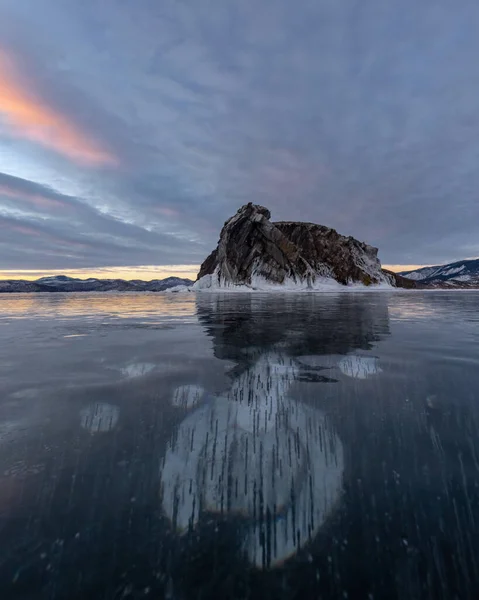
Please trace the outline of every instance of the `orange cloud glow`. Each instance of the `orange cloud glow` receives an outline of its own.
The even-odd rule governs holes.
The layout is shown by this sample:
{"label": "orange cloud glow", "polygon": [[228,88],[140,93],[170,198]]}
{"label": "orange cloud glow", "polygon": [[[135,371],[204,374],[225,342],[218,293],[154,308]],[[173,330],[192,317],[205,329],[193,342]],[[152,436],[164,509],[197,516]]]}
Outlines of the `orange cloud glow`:
{"label": "orange cloud glow", "polygon": [[38,98],[22,76],[11,57],[0,49],[0,122],[3,117],[13,135],[20,138],[24,138],[49,148],[81,164],[96,166],[105,165],[111,165],[117,162],[115,158],[95,141],[91,139],[64,115],[57,112],[44,101]]}

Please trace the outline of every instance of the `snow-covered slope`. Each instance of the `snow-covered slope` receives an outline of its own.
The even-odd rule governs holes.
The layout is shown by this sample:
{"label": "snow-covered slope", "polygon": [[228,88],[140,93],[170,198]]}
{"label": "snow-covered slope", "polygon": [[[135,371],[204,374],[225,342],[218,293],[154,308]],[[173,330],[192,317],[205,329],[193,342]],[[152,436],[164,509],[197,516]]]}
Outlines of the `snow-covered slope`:
{"label": "snow-covered slope", "polygon": [[84,280],[83,280],[62,275],[58,276],[44,277],[35,281],[15,280],[8,280],[0,281],[0,293],[5,292],[15,293],[24,292],[63,292],[96,291],[150,291],[158,292],[165,291],[171,288],[186,287],[191,286],[193,282],[188,279],[174,277],[170,277],[160,280],[145,281],[137,280],[128,281],[120,279],[101,279],[91,278]]}
{"label": "snow-covered slope", "polygon": [[440,285],[450,287],[479,287],[479,259],[473,259],[471,260],[466,260],[439,266],[426,267],[413,271],[403,272],[399,274],[409,279],[417,281],[424,285]]}

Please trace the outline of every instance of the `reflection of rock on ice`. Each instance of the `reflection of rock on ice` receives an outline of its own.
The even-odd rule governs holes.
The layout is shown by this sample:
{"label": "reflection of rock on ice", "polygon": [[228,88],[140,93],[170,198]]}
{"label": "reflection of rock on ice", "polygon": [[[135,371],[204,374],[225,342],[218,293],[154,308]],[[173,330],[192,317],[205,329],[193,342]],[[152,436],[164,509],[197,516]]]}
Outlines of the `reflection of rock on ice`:
{"label": "reflection of rock on ice", "polygon": [[117,406],[106,403],[96,403],[87,406],[80,411],[81,426],[92,433],[107,432],[113,430],[117,425],[119,417],[119,409]]}
{"label": "reflection of rock on ice", "polygon": [[176,388],[173,395],[172,404],[177,407],[187,408],[191,408],[197,404],[203,398],[205,391],[201,386],[195,385],[183,385]]}
{"label": "reflection of rock on ice", "polygon": [[322,412],[291,399],[286,395],[298,372],[295,362],[278,354],[269,353],[261,356],[257,362],[236,379],[230,391],[195,410],[180,424],[177,434],[167,450],[161,477],[163,490],[163,508],[177,530],[184,531],[198,523],[202,511],[243,516],[247,524],[244,550],[250,562],[260,567],[280,564],[314,537],[337,501],[341,492],[344,463],[342,444]]}
{"label": "reflection of rock on ice", "polygon": [[382,370],[379,365],[379,360],[377,357],[351,354],[342,358],[338,364],[339,368],[344,375],[360,379],[364,379],[382,372]]}
{"label": "reflection of rock on ice", "polygon": [[275,427],[278,412],[292,384],[298,375],[298,368],[295,361],[275,353],[268,353],[260,356],[256,363],[235,379],[227,398],[233,401],[234,421],[236,426],[252,433],[266,432]]}

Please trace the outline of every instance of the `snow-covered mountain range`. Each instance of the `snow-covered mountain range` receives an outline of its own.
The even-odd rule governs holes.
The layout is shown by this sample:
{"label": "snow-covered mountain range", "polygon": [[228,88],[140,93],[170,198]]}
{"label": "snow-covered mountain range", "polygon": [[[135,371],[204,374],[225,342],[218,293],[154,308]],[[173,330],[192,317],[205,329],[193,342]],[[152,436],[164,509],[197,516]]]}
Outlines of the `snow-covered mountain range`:
{"label": "snow-covered mountain range", "polygon": [[421,286],[425,285],[435,287],[443,287],[474,288],[479,287],[479,259],[474,259],[470,260],[465,260],[438,266],[424,267],[416,270],[399,273],[404,277],[418,282]]}
{"label": "snow-covered mountain range", "polygon": [[135,291],[160,292],[175,288],[192,285],[192,280],[175,277],[170,277],[160,280],[144,281],[140,280],[102,279],[90,278],[85,280],[59,275],[61,276],[44,277],[34,281],[18,280],[6,280],[0,281],[0,293],[39,292],[80,292],[103,291]]}

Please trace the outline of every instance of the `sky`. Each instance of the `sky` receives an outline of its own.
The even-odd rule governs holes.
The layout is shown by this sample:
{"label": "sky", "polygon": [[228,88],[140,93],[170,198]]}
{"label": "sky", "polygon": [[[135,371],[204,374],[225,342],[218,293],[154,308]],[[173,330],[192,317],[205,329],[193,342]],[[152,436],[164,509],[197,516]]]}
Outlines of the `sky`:
{"label": "sky", "polygon": [[231,0],[40,0],[31,2],[0,0],[0,277],[22,274],[31,279],[51,272],[142,276],[195,275],[197,267],[216,245],[222,224],[243,204],[250,201],[269,207],[274,220],[306,220],[326,225],[378,247],[380,260],[387,266],[438,264],[479,256],[479,68],[479,3],[475,0]]}

